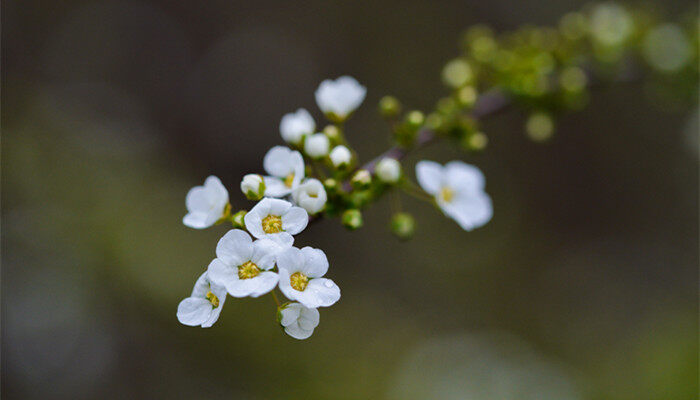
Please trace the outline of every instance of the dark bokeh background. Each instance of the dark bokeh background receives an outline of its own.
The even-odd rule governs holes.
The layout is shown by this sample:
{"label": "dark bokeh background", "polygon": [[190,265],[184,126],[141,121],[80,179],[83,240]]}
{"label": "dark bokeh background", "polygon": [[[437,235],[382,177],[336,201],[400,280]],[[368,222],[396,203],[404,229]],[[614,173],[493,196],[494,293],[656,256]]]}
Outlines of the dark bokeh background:
{"label": "dark bokeh background", "polygon": [[[653,99],[643,84],[597,91],[586,111],[564,117],[553,140],[543,146],[530,142],[522,132],[522,115],[512,111],[484,123],[490,149],[481,155],[466,155],[439,143],[406,162],[410,171],[418,157],[444,161],[460,158],[480,166],[487,176],[487,189],[494,199],[495,217],[489,225],[468,234],[427,206],[407,199],[403,205],[416,215],[419,229],[412,243],[398,243],[386,230],[390,206],[382,201],[365,214],[366,228],[349,234],[335,220],[314,224],[296,242],[325,249],[332,264],[329,274],[342,288],[343,298],[335,307],[321,310],[321,324],[309,341],[295,341],[278,330],[271,298],[228,300],[218,324],[208,330],[180,326],[174,310],[213,256],[214,247],[225,227],[196,232],[181,225],[186,191],[215,173],[229,189],[234,207],[248,206],[237,190],[242,174],[261,170],[264,151],[279,142],[278,123],[282,115],[303,105],[320,120],[312,95],[320,80],[350,73],[369,88],[366,102],[348,125],[349,138],[366,161],[387,147],[387,131],[374,109],[381,95],[394,94],[410,107],[428,109],[446,90],[438,83],[441,66],[456,54],[459,33],[477,21],[505,31],[523,24],[549,24],[583,4],[577,1],[356,1],[352,2],[222,1],[11,1],[3,2],[2,285],[2,398],[15,399],[233,398],[238,399],[676,399],[698,398],[698,147],[697,112]],[[671,16],[694,5],[689,1],[664,2]]]}

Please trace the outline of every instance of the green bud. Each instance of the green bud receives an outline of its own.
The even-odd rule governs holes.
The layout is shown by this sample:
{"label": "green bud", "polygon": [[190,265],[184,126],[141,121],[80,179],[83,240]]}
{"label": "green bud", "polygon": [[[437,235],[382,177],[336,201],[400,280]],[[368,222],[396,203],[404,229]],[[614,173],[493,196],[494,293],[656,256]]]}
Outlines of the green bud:
{"label": "green bud", "polygon": [[401,111],[401,105],[399,101],[395,97],[391,96],[385,96],[380,100],[379,105],[379,110],[381,115],[386,118],[393,118],[399,115]]}
{"label": "green bud", "polygon": [[474,132],[474,133],[467,135],[464,139],[462,143],[465,148],[469,150],[477,151],[481,151],[487,146],[488,142],[488,137],[482,132]]}
{"label": "green bud", "polygon": [[548,140],[552,135],[554,131],[554,122],[552,118],[549,114],[542,112],[531,114],[526,123],[526,131],[531,140],[538,142],[542,142]]}
{"label": "green bud", "polygon": [[413,236],[415,229],[415,221],[411,214],[405,213],[395,213],[391,220],[390,226],[392,233],[400,239],[405,240],[409,239]]}
{"label": "green bud", "polygon": [[244,218],[247,213],[248,212],[244,210],[240,210],[231,217],[231,221],[234,228],[244,228],[245,226]]}
{"label": "green bud", "polygon": [[418,128],[422,126],[424,124],[425,120],[424,114],[419,111],[415,110],[410,112],[406,115],[406,121],[410,126],[414,128]]}
{"label": "green bud", "polygon": [[337,126],[333,125],[328,125],[323,129],[322,133],[323,133],[328,137],[332,144],[333,143],[337,143],[341,142],[342,134],[340,130]]}
{"label": "green bud", "polygon": [[471,67],[467,61],[463,59],[455,59],[446,64],[442,72],[442,79],[445,84],[453,88],[459,88],[471,82],[473,78],[473,72]]}
{"label": "green bud", "polygon": [[427,127],[433,130],[438,131],[443,127],[444,122],[444,118],[440,115],[436,113],[430,113],[426,118],[426,119],[425,123]]}
{"label": "green bud", "polygon": [[469,108],[473,107],[478,97],[478,93],[476,89],[472,86],[467,85],[463,87],[457,91],[456,96],[457,101],[462,107]]}
{"label": "green bud", "polygon": [[336,193],[339,187],[337,180],[336,180],[332,178],[328,178],[323,181],[323,183],[325,190],[329,193]]}
{"label": "green bud", "polygon": [[371,182],[371,175],[368,170],[363,169],[359,169],[353,176],[351,180],[351,184],[356,188],[365,188],[369,186]]}
{"label": "green bud", "polygon": [[361,214],[360,210],[354,209],[349,209],[342,213],[341,221],[343,225],[350,230],[355,230],[361,227],[363,224],[362,214]]}

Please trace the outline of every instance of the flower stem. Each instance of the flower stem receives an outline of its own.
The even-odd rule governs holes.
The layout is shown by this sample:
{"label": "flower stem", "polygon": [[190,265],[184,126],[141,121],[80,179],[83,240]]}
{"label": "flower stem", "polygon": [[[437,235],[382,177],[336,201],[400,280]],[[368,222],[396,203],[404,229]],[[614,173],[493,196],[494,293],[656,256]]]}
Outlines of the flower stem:
{"label": "flower stem", "polygon": [[273,299],[275,302],[278,308],[280,307],[280,303],[276,294],[276,293],[274,289],[270,292],[272,295]]}

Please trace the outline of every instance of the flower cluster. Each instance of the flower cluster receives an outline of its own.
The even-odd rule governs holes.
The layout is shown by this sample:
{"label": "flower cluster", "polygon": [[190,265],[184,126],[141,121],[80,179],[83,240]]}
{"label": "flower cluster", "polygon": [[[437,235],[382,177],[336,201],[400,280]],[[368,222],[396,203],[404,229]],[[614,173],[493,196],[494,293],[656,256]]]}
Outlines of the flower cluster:
{"label": "flower cluster", "polygon": [[[360,206],[388,189],[415,187],[403,173],[399,160],[387,156],[378,160],[372,173],[366,169],[354,167],[356,156],[344,138],[343,124],[364,99],[367,90],[353,78],[345,76],[334,81],[328,80],[321,83],[315,95],[318,106],[331,123],[320,132],[316,132],[316,122],[307,110],[301,109],[283,116],[280,125],[281,138],[289,145],[272,147],[263,158],[263,174],[246,174],[241,181],[240,188],[245,198],[258,202],[249,211],[241,210],[232,214],[228,191],[216,176],[207,177],[203,186],[192,187],[186,198],[187,214],[182,220],[185,225],[199,230],[229,221],[233,227],[218,242],[214,258],[197,281],[191,295],[179,304],[177,315],[181,323],[191,326],[210,327],[218,318],[228,294],[234,298],[258,297],[271,292],[278,305],[278,321],[286,333],[297,339],[307,339],[319,323],[318,308],[331,306],[340,299],[340,289],[333,281],[324,277],[330,265],[323,250],[310,247],[294,247],[295,237],[307,227],[311,217],[331,216],[342,213],[342,222],[353,230],[362,224]],[[474,167],[455,161],[443,167],[431,161],[421,161],[416,167],[418,182],[435,205],[467,231],[484,224],[491,218],[491,201],[485,193],[483,175]],[[414,222],[410,215],[402,213],[395,216],[392,226],[399,237],[408,238],[413,233]],[[276,289],[288,299],[284,304],[277,301]],[[324,182],[318,179],[330,175]]]}

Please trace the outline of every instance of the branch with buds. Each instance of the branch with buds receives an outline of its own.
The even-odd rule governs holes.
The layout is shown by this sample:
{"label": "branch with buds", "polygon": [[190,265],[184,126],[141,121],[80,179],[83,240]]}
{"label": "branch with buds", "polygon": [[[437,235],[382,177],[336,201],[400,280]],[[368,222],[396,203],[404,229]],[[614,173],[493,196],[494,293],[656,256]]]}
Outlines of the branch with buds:
{"label": "branch with buds", "polygon": [[[280,133],[287,146],[275,146],[263,157],[263,174],[245,174],[239,186],[245,198],[258,202],[249,210],[231,211],[228,191],[214,175],[187,193],[184,224],[197,230],[228,222],[233,226],[216,245],[216,257],[196,282],[191,296],[181,302],[176,316],[184,325],[210,327],[218,318],[226,297],[258,297],[270,292],[277,306],[278,322],[285,332],[298,340],[310,337],[320,320],[319,308],[331,306],[340,299],[340,288],[325,276],[330,266],[324,251],[311,247],[295,248],[296,236],[313,220],[335,216],[351,231],[363,226],[362,210],[389,192],[398,203],[401,193],[427,201],[467,232],[489,223],[494,213],[490,196],[486,192],[486,179],[478,167],[456,160],[443,164],[423,159],[415,164],[416,183],[407,176],[401,163],[407,154],[439,140],[451,140],[468,152],[484,151],[489,137],[478,127],[481,120],[513,105],[530,113],[523,126],[529,138],[537,142],[549,140],[554,132],[556,115],[584,107],[595,85],[637,80],[644,74],[693,101],[697,98],[697,51],[698,29],[697,20],[686,26],[658,21],[655,16],[642,10],[630,10],[610,2],[565,15],[556,28],[527,28],[499,35],[482,25],[470,28],[462,39],[463,54],[444,65],[442,80],[451,91],[429,112],[414,110],[402,111],[401,103],[394,97],[382,97],[378,111],[388,123],[395,146],[359,167],[359,158],[346,139],[345,123],[364,101],[367,89],[351,76],[322,81],[315,93],[315,101],[328,123],[320,130],[310,112],[302,108],[281,117]],[[397,212],[390,219],[391,232],[403,241],[412,238],[416,223],[409,213]],[[281,304],[277,290],[288,300]]]}

